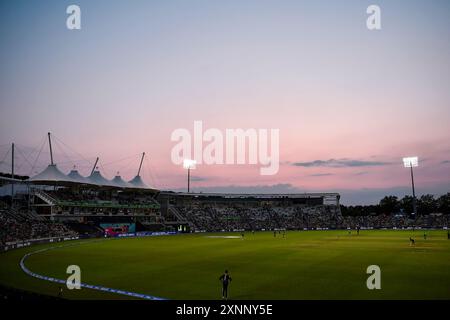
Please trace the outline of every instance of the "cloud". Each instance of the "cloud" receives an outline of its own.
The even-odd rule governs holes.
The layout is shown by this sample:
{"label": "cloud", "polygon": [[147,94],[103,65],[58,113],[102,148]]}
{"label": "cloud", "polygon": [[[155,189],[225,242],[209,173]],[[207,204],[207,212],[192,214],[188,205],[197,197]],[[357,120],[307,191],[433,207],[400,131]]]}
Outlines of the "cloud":
{"label": "cloud", "polygon": [[206,181],[209,179],[205,177],[192,176],[191,178],[190,176],[190,180],[196,182]]}
{"label": "cloud", "polygon": [[370,161],[358,160],[342,158],[342,159],[317,160],[309,162],[297,162],[292,164],[293,166],[306,167],[330,167],[334,168],[351,167],[356,167],[379,166],[383,166],[392,164],[388,162],[376,161]]}
{"label": "cloud", "polygon": [[316,173],[318,174],[314,174],[308,175],[312,177],[316,177],[331,176],[335,174],[330,173]]}
{"label": "cloud", "polygon": [[450,162],[450,160],[445,160],[440,163],[442,164],[449,164]]}
{"label": "cloud", "polygon": [[353,175],[355,175],[359,176],[360,175],[365,175],[369,173],[368,171],[360,171],[362,172],[358,172]]}

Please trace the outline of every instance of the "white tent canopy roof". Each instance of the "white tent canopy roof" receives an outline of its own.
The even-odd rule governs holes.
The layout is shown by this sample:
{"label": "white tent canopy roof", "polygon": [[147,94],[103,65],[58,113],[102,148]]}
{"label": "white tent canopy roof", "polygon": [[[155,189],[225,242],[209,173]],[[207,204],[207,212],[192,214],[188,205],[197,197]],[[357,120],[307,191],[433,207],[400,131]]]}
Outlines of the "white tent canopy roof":
{"label": "white tent canopy roof", "polygon": [[56,164],[50,164],[45,170],[33,177],[29,179],[29,181],[34,182],[63,182],[76,183],[76,181],[71,178],[63,173],[57,168]]}
{"label": "white tent canopy roof", "polygon": [[108,180],[101,175],[100,171],[96,170],[86,179],[88,179],[90,183],[103,186],[110,186],[112,185],[111,181]]}
{"label": "white tent canopy roof", "polygon": [[112,185],[114,186],[126,188],[129,188],[134,187],[122,179],[120,175],[116,175],[111,181]]}
{"label": "white tent canopy roof", "polygon": [[81,175],[78,171],[79,170],[74,169],[69,172],[68,177],[69,177],[73,180],[79,183],[90,183],[88,179],[82,176]]}
{"label": "white tent canopy roof", "polygon": [[111,181],[102,176],[99,170],[95,170],[89,177],[84,177],[75,169],[71,170],[67,175],[60,171],[57,166],[54,164],[48,166],[45,170],[30,179],[22,182],[31,182],[35,184],[51,185],[78,184],[87,184],[110,187],[137,189],[153,189],[146,185],[140,176],[137,176],[127,183],[120,175],[116,175]]}
{"label": "white tent canopy roof", "polygon": [[141,188],[145,189],[149,188],[144,182],[140,176],[138,175],[131,180],[129,182],[133,187],[137,188]]}

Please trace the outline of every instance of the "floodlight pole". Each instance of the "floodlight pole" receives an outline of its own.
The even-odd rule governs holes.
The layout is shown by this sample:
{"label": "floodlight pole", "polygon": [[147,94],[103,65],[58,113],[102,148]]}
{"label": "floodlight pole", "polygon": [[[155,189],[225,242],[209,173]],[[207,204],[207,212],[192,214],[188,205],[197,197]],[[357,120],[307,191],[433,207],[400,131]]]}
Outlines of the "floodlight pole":
{"label": "floodlight pole", "polygon": [[186,192],[190,193],[190,165],[188,168],[188,191]]}
{"label": "floodlight pole", "polygon": [[11,178],[12,178],[11,185],[11,207],[13,206],[14,190],[14,168],[15,150],[15,145],[16,144],[12,143],[12,157]]}
{"label": "floodlight pole", "polygon": [[194,160],[189,159],[185,159],[183,162],[183,165],[184,169],[187,169],[188,173],[187,177],[188,183],[187,191],[189,194],[190,190],[190,170],[195,168],[196,161]]}
{"label": "floodlight pole", "polygon": [[53,158],[52,148],[51,139],[51,134],[49,131],[48,133],[49,149],[50,149],[51,165],[54,165]]}
{"label": "floodlight pole", "polygon": [[413,167],[412,162],[410,162],[410,166],[411,178],[412,183],[413,201],[413,211],[416,216],[417,213],[416,201],[415,190],[414,180],[413,171]]}

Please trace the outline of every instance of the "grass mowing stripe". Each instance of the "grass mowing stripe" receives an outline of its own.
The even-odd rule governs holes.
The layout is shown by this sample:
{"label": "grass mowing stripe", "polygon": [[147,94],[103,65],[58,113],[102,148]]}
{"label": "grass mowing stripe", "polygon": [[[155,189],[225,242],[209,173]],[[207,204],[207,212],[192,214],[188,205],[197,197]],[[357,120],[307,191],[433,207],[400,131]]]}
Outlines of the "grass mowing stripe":
{"label": "grass mowing stripe", "polygon": [[[97,241],[94,241],[77,243],[45,248],[25,254],[20,261],[20,266],[23,271],[30,276],[41,280],[53,282],[61,284],[66,284],[66,280],[59,279],[57,278],[44,276],[33,272],[25,266],[25,262],[27,258],[33,255],[47,251],[54,250],[60,248],[70,247],[77,246],[87,243],[99,242],[105,240],[101,240]],[[138,298],[148,300],[167,300],[164,298],[139,293],[116,289],[100,286],[81,283],[80,282],[80,286],[84,288],[123,295],[130,296],[134,298]]]}

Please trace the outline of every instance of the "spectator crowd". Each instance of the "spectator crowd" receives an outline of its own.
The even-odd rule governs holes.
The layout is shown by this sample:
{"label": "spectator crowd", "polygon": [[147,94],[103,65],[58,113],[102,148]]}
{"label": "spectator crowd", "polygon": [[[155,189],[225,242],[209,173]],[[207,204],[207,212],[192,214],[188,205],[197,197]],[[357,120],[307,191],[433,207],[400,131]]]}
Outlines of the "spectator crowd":
{"label": "spectator crowd", "polygon": [[366,229],[421,228],[442,228],[450,226],[450,215],[438,213],[414,216],[406,214],[384,214],[360,216],[343,216],[338,207],[330,205],[304,206],[272,206],[268,205],[251,207],[226,206],[197,203],[191,206],[177,206],[178,211],[190,222],[193,231],[221,231],[244,230],[274,230],[278,229],[295,230],[353,229],[360,228]]}
{"label": "spectator crowd", "polygon": [[20,219],[10,214],[9,210],[0,210],[0,246],[7,245],[7,244],[21,241],[25,241],[33,239],[39,239],[57,237],[68,237],[77,236],[78,234],[70,229],[62,223],[55,223],[50,221],[30,219],[26,218]]}

